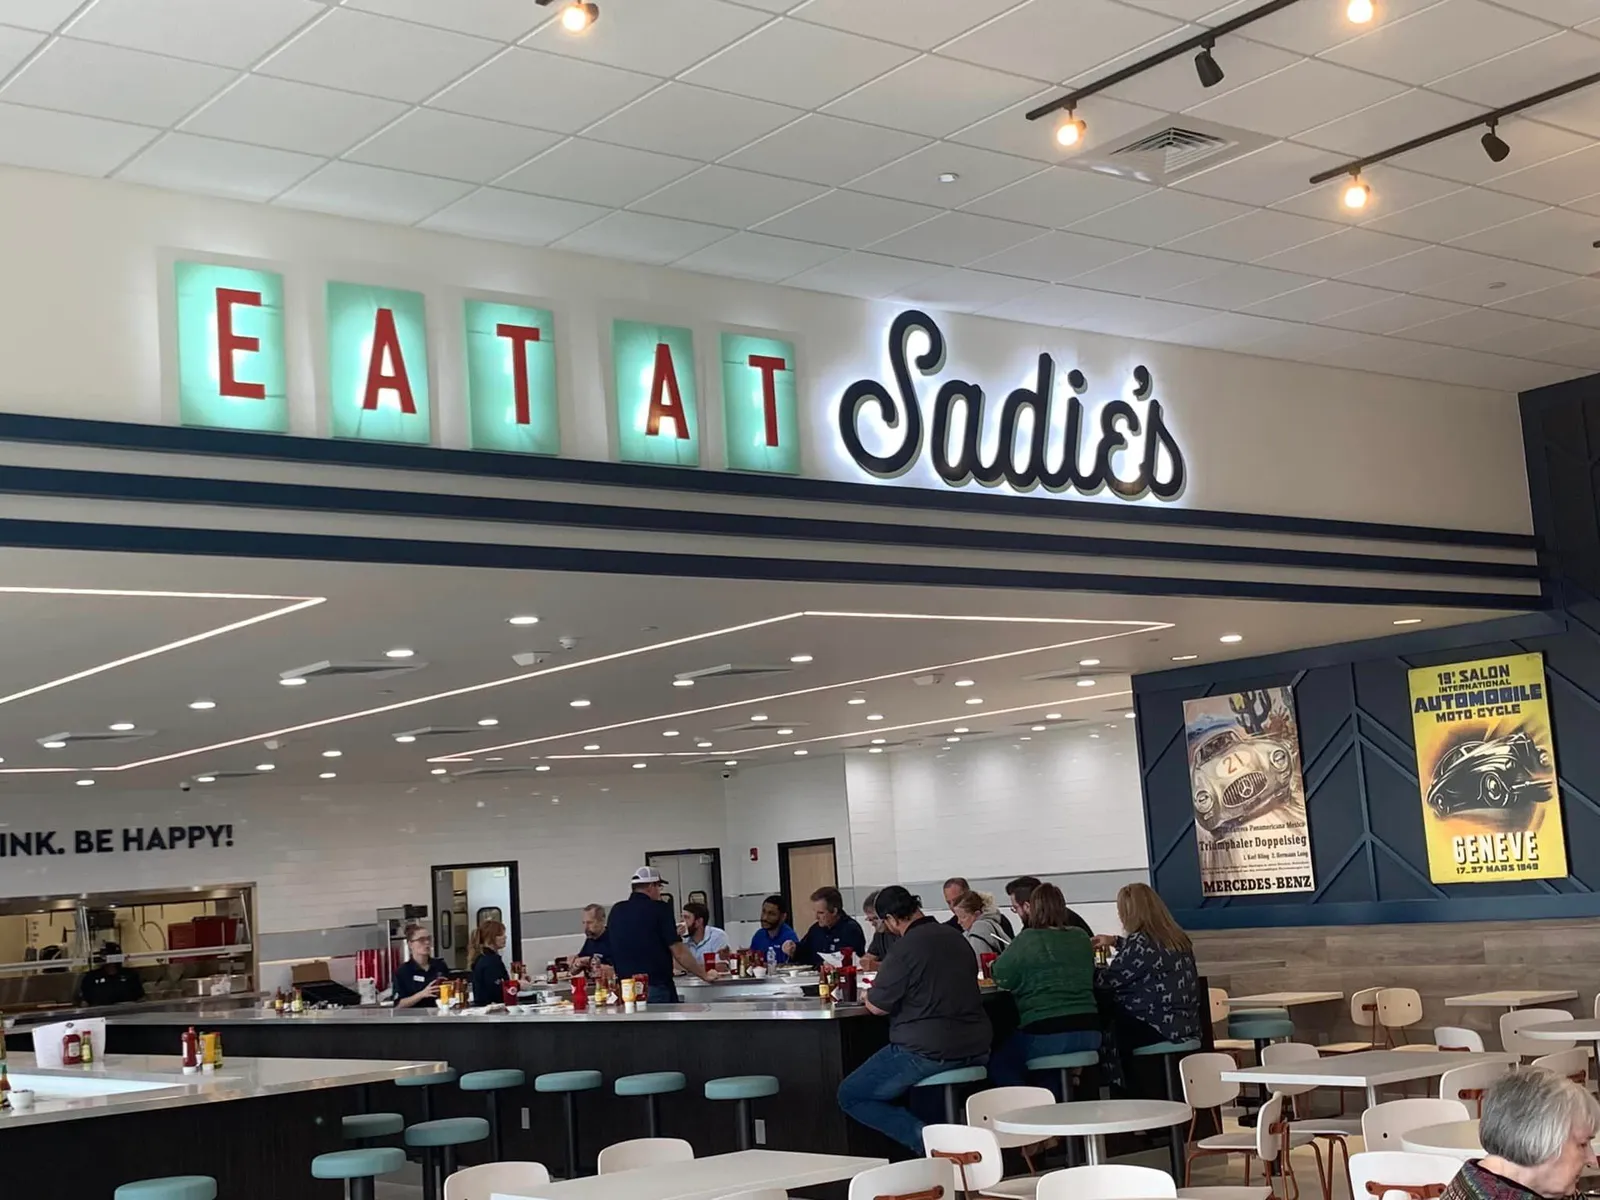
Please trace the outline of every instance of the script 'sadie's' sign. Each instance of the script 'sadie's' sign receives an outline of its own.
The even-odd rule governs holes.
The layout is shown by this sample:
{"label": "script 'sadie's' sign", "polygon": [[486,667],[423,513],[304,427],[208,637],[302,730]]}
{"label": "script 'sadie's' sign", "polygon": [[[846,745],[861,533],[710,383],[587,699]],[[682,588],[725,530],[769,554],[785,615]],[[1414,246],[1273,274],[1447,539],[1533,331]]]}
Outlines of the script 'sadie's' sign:
{"label": "script 'sadie's' sign", "polygon": [[[1173,499],[1182,492],[1187,466],[1169,429],[1148,368],[1134,367],[1131,394],[1144,410],[1121,398],[1100,404],[1096,429],[1087,429],[1084,373],[1067,370],[1065,409],[1057,408],[1055,362],[1039,354],[1033,386],[1014,388],[999,406],[997,436],[988,440],[983,387],[953,377],[940,384],[926,420],[914,375],[936,376],[945,368],[946,338],[930,315],[908,309],[890,327],[887,346],[897,395],[869,377],[853,382],[835,402],[839,436],[848,455],[867,477],[885,479],[904,474],[925,451],[939,477],[950,486],[1006,484],[1019,491],[1110,493],[1124,499]],[[282,277],[268,270],[180,261],[175,270],[179,412],[184,425],[286,434],[290,429]],[[425,297],[418,292],[331,280],[325,287],[329,435],[338,438],[430,445],[435,439]],[[465,387],[440,389],[465,396],[472,449],[546,455],[562,453],[554,315],[545,308],[467,299],[461,309]],[[702,448],[702,394],[692,329],[621,318],[612,322],[610,348],[615,417],[613,452],[620,461],[691,467],[707,466]],[[788,339],[724,330],[718,332],[724,466],[734,470],[797,476],[803,467],[796,345]],[[863,412],[875,404],[878,430],[863,436]],[[894,442],[883,454],[868,445],[880,434]],[[917,333],[928,347],[913,357],[908,344]]]}

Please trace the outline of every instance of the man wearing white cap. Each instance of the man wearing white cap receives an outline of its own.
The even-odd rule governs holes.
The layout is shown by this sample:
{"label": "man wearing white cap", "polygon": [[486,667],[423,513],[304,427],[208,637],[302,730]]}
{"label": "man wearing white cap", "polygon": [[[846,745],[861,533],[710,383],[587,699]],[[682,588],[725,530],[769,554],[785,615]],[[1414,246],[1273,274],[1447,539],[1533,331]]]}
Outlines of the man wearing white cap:
{"label": "man wearing white cap", "polygon": [[649,977],[648,1002],[653,1003],[676,1003],[679,997],[672,978],[672,968],[674,961],[687,973],[708,981],[711,977],[701,962],[683,943],[670,908],[661,898],[661,888],[666,882],[653,867],[645,866],[633,871],[630,896],[612,907],[607,926],[611,949],[610,960],[619,977],[645,975]]}

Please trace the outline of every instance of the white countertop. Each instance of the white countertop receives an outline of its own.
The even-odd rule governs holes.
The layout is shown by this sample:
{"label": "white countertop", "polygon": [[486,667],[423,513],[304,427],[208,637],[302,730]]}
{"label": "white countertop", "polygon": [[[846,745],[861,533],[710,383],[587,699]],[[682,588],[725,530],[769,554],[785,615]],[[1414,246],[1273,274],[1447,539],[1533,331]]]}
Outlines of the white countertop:
{"label": "white countertop", "polygon": [[548,1184],[530,1196],[494,1192],[489,1200],[712,1200],[740,1192],[766,1188],[790,1189],[849,1180],[862,1171],[885,1165],[887,1159],[807,1153],[751,1150]]}
{"label": "white countertop", "polygon": [[1447,1007],[1498,1007],[1511,1008],[1533,1007],[1578,1000],[1577,991],[1509,989],[1505,990],[1470,994],[1446,998],[1444,1002]]}
{"label": "white countertop", "polygon": [[1404,1151],[1435,1154],[1464,1160],[1481,1158],[1485,1155],[1478,1138],[1479,1120],[1472,1119],[1425,1126],[1403,1133],[1400,1140]]}
{"label": "white countertop", "polygon": [[346,1059],[228,1058],[214,1074],[183,1075],[177,1056],[111,1055],[87,1067],[37,1069],[32,1053],[13,1053],[6,1062],[13,1090],[27,1088],[37,1093],[33,1109],[0,1111],[0,1132],[34,1125],[390,1081],[402,1076],[434,1074],[444,1070],[445,1063]]}
{"label": "white countertop", "polygon": [[1229,1006],[1254,1007],[1289,1007],[1319,1003],[1342,1001],[1345,997],[1343,992],[1284,991],[1232,997],[1228,1001]]}
{"label": "white countertop", "polygon": [[229,1010],[217,1012],[143,1013],[107,1018],[109,1026],[187,1026],[199,1023],[208,1029],[267,1023],[324,1025],[388,1023],[401,1024],[424,1024],[442,1021],[544,1023],[687,1021],[834,1020],[868,1016],[864,1005],[833,1004],[805,995],[793,998],[739,999],[647,1005],[631,1015],[619,1005],[576,1012],[570,1008],[528,1008],[490,1013],[480,1009],[446,1010],[365,1006],[308,1011],[300,1014],[280,1014],[260,1009]]}
{"label": "white countertop", "polygon": [[1590,1019],[1577,1019],[1569,1021],[1554,1021],[1525,1026],[1517,1030],[1518,1034],[1535,1040],[1558,1041],[1600,1041],[1600,1020]]}
{"label": "white countertop", "polygon": [[1231,1082],[1266,1084],[1270,1086],[1306,1086],[1368,1088],[1436,1076],[1456,1067],[1506,1060],[1507,1055],[1492,1053],[1466,1053],[1425,1050],[1413,1051],[1377,1050],[1330,1056],[1317,1059],[1222,1071],[1221,1078]]}
{"label": "white countertop", "polygon": [[1114,1133],[1139,1131],[1185,1124],[1191,1119],[1192,1111],[1188,1105],[1179,1102],[1150,1100],[1100,1100],[1071,1102],[1009,1111],[990,1117],[990,1122],[996,1131],[1011,1134],[1050,1136],[1096,1136]]}

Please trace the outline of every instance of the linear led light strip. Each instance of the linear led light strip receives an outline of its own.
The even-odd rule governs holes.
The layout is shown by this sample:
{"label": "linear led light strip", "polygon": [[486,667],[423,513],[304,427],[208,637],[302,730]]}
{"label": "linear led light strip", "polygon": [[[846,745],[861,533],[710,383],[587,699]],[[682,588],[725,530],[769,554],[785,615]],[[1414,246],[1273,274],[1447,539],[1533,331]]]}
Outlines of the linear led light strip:
{"label": "linear led light strip", "polygon": [[[473,761],[477,756],[634,727],[665,720],[674,720],[830,691],[849,690],[873,683],[1075,647],[1138,633],[1158,631],[1174,627],[1170,623],[1146,622],[1120,632],[939,664],[924,665],[900,671],[669,713],[468,750],[430,758],[429,763],[456,763]],[[802,615],[844,617],[875,615],[867,614],[811,612]],[[1095,624],[1135,624],[1131,622],[1082,621],[1072,623]],[[941,618],[907,615],[904,619],[923,620]],[[1002,621],[1021,621],[1027,618],[995,618]],[[1062,623],[1069,619],[1046,619],[1053,623]],[[985,620],[981,617],[964,617],[963,620]]]}

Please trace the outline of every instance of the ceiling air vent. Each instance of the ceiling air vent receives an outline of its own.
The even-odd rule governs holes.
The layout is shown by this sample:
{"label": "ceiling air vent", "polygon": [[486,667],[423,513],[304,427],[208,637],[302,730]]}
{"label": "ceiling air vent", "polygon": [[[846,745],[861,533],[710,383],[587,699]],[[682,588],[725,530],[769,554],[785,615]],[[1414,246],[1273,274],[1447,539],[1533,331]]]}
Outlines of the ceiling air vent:
{"label": "ceiling air vent", "polygon": [[1092,147],[1066,161],[1067,166],[1133,179],[1150,184],[1168,184],[1260,149],[1274,139],[1253,132],[1186,117],[1167,117],[1146,125],[1104,145]]}
{"label": "ceiling air vent", "polygon": [[398,663],[392,660],[372,661],[324,661],[281,672],[279,677],[286,680],[296,678],[308,680],[341,678],[345,677],[388,678],[421,670],[427,666],[427,662],[410,662]]}
{"label": "ceiling air vent", "polygon": [[218,781],[227,779],[250,778],[260,778],[264,773],[253,770],[213,770],[200,772],[190,778],[197,782],[202,780],[211,781]]}
{"label": "ceiling air vent", "polygon": [[739,724],[714,728],[713,732],[721,734],[728,733],[760,733],[776,737],[787,737],[777,733],[778,728],[800,730],[808,727],[807,722],[787,721],[780,722],[770,719],[762,722],[747,722]]}
{"label": "ceiling air vent", "polygon": [[1089,669],[1074,666],[1028,675],[1023,677],[1029,681],[1042,682],[1053,682],[1095,677],[1095,672]]}
{"label": "ceiling air vent", "polygon": [[153,736],[159,731],[134,729],[130,731],[112,732],[64,732],[56,733],[37,739],[39,744],[49,749],[58,749],[65,745],[84,744],[113,744],[139,741]]}
{"label": "ceiling air vent", "polygon": [[417,739],[440,736],[452,736],[479,732],[475,727],[457,727],[439,726],[437,727],[423,727],[402,731],[394,735],[397,739],[402,737]]}
{"label": "ceiling air vent", "polygon": [[1187,128],[1170,126],[1113,151],[1115,157],[1127,159],[1146,156],[1158,164],[1161,175],[1179,174],[1232,148],[1236,143],[1229,139]]}
{"label": "ceiling air vent", "polygon": [[482,777],[531,774],[537,769],[532,766],[510,765],[488,765],[479,767],[472,767],[452,773],[451,778]]}
{"label": "ceiling air vent", "polygon": [[788,673],[794,668],[787,665],[757,664],[723,664],[717,666],[679,673],[674,677],[679,680],[700,681],[717,678],[736,678],[755,677]]}

